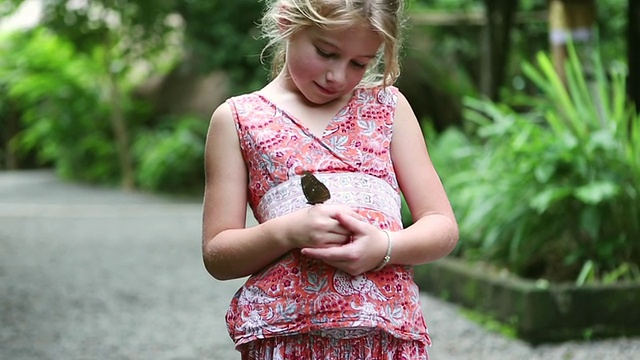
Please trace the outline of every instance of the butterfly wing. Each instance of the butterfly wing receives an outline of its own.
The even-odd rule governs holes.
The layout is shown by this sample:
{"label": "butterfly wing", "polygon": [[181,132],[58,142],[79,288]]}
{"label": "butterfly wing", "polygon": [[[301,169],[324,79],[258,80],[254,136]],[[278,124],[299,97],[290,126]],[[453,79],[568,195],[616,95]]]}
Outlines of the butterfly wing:
{"label": "butterfly wing", "polygon": [[330,199],[330,192],[328,188],[310,172],[306,172],[301,179],[301,183],[303,192],[308,203],[312,205],[322,203]]}

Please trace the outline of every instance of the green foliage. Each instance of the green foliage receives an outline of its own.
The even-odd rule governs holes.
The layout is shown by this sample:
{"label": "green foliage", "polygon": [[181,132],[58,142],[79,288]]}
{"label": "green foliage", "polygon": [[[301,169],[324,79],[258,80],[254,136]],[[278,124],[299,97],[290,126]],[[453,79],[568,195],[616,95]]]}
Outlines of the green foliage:
{"label": "green foliage", "polygon": [[[267,72],[260,63],[260,53],[264,43],[261,39],[256,25],[262,16],[263,2],[254,0],[202,0],[172,1],[140,0],[133,1],[113,0],[94,0],[85,5],[70,4],[68,0],[50,0],[43,3],[45,13],[40,24],[73,43],[79,52],[91,53],[96,46],[116,50],[119,62],[114,68],[121,66],[127,67],[141,60],[148,62],[164,57],[167,49],[176,49],[191,60],[195,60],[198,70],[205,73],[215,70],[224,70],[229,73],[235,90],[246,90],[264,82]],[[24,0],[5,0],[0,6],[0,14],[10,14]]]}
{"label": "green foliage", "polygon": [[463,11],[476,10],[482,7],[483,2],[478,0],[409,0],[407,3],[411,9],[436,9],[440,10]]}
{"label": "green foliage", "polygon": [[[24,149],[40,146],[44,138],[49,146],[37,150],[41,159],[54,162],[57,170],[65,177],[82,180],[109,183],[120,179],[124,187],[134,187],[134,178],[129,143],[131,136],[136,130],[138,115],[148,109],[131,98],[132,89],[154,72],[160,72],[175,61],[176,53],[171,47],[179,41],[176,21],[170,21],[171,2],[105,0],[85,3],[70,3],[65,0],[43,1],[43,15],[38,28],[49,30],[49,36],[64,45],[60,55],[55,54],[56,48],[48,48],[45,57],[67,56],[69,65],[46,69],[48,80],[44,78],[37,66],[29,66],[25,74],[49,85],[58,81],[65,86],[39,87],[34,83],[27,82],[28,91],[20,92],[20,85],[12,84],[9,92],[18,92],[31,103],[17,105],[25,131],[14,140]],[[36,123],[28,119],[34,102],[38,111],[42,111],[42,102],[48,103],[51,109],[35,116],[43,117],[51,116],[56,126],[45,127],[49,122]],[[3,70],[12,71],[12,67],[21,63],[3,64]],[[80,72],[80,79],[74,79],[64,73]],[[71,92],[65,102],[60,97],[64,89]],[[10,9],[21,1],[9,0],[10,4],[3,9]],[[76,138],[82,138],[78,144],[68,144]],[[65,116],[67,127],[58,125]],[[40,98],[36,100],[28,92],[37,93]]]}
{"label": "green foliage", "polygon": [[627,37],[625,34],[627,27],[628,0],[599,0],[597,3],[597,17],[598,37],[601,39],[606,39],[606,41],[601,41],[599,45],[603,57],[617,59],[626,55],[627,41]]}
{"label": "green foliage", "polygon": [[[560,281],[586,282],[590,272],[592,280],[640,278],[640,222],[640,117],[625,99],[625,72],[620,67],[607,72],[597,55],[593,57],[593,80],[589,80],[572,47],[567,67],[567,87],[563,85],[547,54],[539,53],[535,66],[526,62],[524,72],[539,90],[539,95],[517,97],[511,106],[468,98],[466,117],[477,125],[477,139],[467,137],[457,130],[451,130],[435,141],[434,162],[438,164],[460,222],[462,242],[457,253],[467,258],[492,262],[522,276]],[[524,106],[528,107],[526,113],[517,112]]]}
{"label": "green foliage", "polygon": [[[196,60],[195,64],[203,72],[222,70],[229,73],[234,93],[256,88],[266,80],[266,65],[260,64],[259,56],[262,45],[256,25],[260,18],[263,2],[252,0],[225,1],[221,0],[154,1],[97,0],[81,5],[65,0],[45,1],[42,26],[51,31],[41,33],[39,40],[33,41],[26,35],[2,41],[0,57],[0,125],[8,113],[20,117],[20,123],[24,130],[11,143],[23,153],[36,152],[42,164],[55,166],[65,177],[102,182],[116,182],[121,175],[111,121],[115,108],[123,107],[129,139],[136,139],[143,121],[147,121],[143,137],[154,138],[157,143],[178,143],[177,127],[159,125],[157,136],[152,136],[154,119],[147,119],[149,108],[131,100],[131,90],[144,79],[167,70],[181,56]],[[435,84],[456,98],[474,93],[473,85],[478,77],[479,32],[477,27],[427,27],[430,38],[438,40],[426,44],[408,43],[406,49],[424,45],[426,50],[418,55],[432,60],[417,63],[422,72],[408,71],[414,79],[436,79]],[[599,23],[602,31],[607,33],[607,49],[620,49],[619,43],[623,41],[624,12],[620,12],[621,0],[599,1],[599,17],[613,20]],[[479,0],[412,0],[409,10],[477,11],[482,9],[484,2]],[[514,42],[518,44],[540,44],[533,49],[546,47],[546,26],[533,28],[518,26]],[[11,14],[23,0],[6,0],[0,3],[0,16]],[[535,0],[520,0],[521,10],[539,9],[544,3]],[[527,58],[530,51],[515,45],[514,59]],[[145,188],[161,187],[146,180],[149,176],[137,174],[137,178]],[[133,161],[146,169],[151,160],[146,158]],[[451,112],[449,103],[436,100],[430,103],[444,103],[443,110]],[[460,75],[460,69],[468,69],[469,75]],[[426,38],[415,27],[417,38]],[[203,168],[199,163],[193,170]],[[59,37],[54,40],[52,32]]]}
{"label": "green foliage", "polygon": [[[406,45],[407,53],[416,52],[416,47],[420,47],[420,42],[428,42],[429,48],[418,55],[425,58],[424,62],[437,69],[437,72],[421,69],[417,73],[426,72],[439,89],[444,89],[448,94],[470,96],[475,96],[474,92],[478,91],[484,69],[479,59],[483,53],[484,33],[481,26],[468,24],[428,25],[410,25],[409,30],[412,35]],[[547,9],[548,2],[539,0],[518,0],[517,12],[525,15],[520,20],[516,20],[511,30],[510,54],[506,64],[505,80],[503,85],[504,91],[529,91],[521,69],[521,63],[535,58],[537,52],[549,48],[549,22],[543,19],[537,20],[527,14],[533,12],[542,12]],[[615,60],[622,58],[626,53],[626,0],[602,0],[597,2],[597,23],[596,32],[600,38],[607,40],[599,46],[604,59]],[[411,14],[424,12],[431,13],[456,13],[460,14],[482,12],[489,0],[413,0],[408,2]],[[411,68],[410,77],[414,78],[416,71]],[[470,89],[469,84],[473,85],[476,89]],[[415,81],[423,81],[420,76]]]}
{"label": "green foliage", "polygon": [[492,332],[500,334],[505,337],[511,339],[517,339],[517,318],[512,319],[506,323],[501,322],[494,317],[488,314],[470,309],[460,309],[461,313],[470,320],[480,325],[484,328]]}
{"label": "green foliage", "polygon": [[[81,2],[73,4],[66,0],[50,0],[42,3],[43,14],[38,27],[44,28],[71,43],[76,52],[92,57],[119,78],[119,86],[132,86],[131,81],[137,77],[146,77],[153,71],[166,71],[168,67],[174,64],[178,51],[175,50],[179,41],[179,21],[172,17],[174,1],[139,0],[133,1],[111,0],[90,1],[85,4]],[[13,11],[24,0],[5,0],[7,12]]]}
{"label": "green foliage", "polygon": [[262,1],[250,0],[238,0],[196,1],[177,1],[175,10],[185,19],[186,52],[196,59],[202,72],[208,72],[214,70],[224,70],[230,78],[232,93],[238,93],[256,89],[266,82],[269,66],[261,64],[260,55],[265,42],[261,37],[257,26],[263,11]]}
{"label": "green foliage", "polygon": [[3,36],[0,47],[0,102],[19,113],[23,130],[10,142],[20,153],[34,152],[41,163],[53,165],[62,177],[90,181],[115,180],[118,175],[116,155],[106,119],[108,106],[102,102],[100,90],[96,85],[94,74],[100,71],[90,57],[78,54],[72,45],[44,30],[40,30],[33,33],[18,33]]}
{"label": "green foliage", "polygon": [[[85,181],[116,184],[120,177],[117,151],[109,119],[111,104],[105,95],[101,80],[107,71],[100,65],[104,62],[94,60],[95,56],[102,57],[101,51],[95,51],[93,56],[77,52],[72,44],[44,29],[30,33],[17,33],[5,36],[0,47],[0,85],[3,95],[0,99],[0,113],[10,105],[19,112],[23,129],[11,142],[21,153],[34,152],[42,164],[52,165],[63,178]],[[141,188],[156,191],[187,192],[191,189],[202,190],[204,141],[207,127],[207,121],[187,117],[178,119],[167,118],[157,126],[142,130],[139,123],[131,121],[131,136],[136,139],[134,146],[134,161],[139,165],[136,176]],[[125,105],[125,112],[131,118],[144,118],[147,106],[129,101]]]}
{"label": "green foliage", "polygon": [[204,178],[204,146],[208,123],[198,118],[185,117],[181,118],[168,118],[158,127],[141,132],[134,143],[134,154],[138,160],[137,175],[137,180],[141,188],[156,192],[181,193],[192,194],[196,193],[201,194],[203,190]]}
{"label": "green foliage", "polygon": [[[173,31],[173,27],[166,17],[172,12],[173,1],[140,0],[133,1],[115,0],[94,0],[85,4],[81,2],[70,2],[66,0],[50,0],[42,2],[44,10],[41,25],[45,27],[74,44],[79,52],[90,53],[97,45],[102,46],[119,41],[129,42],[127,46],[134,56],[139,55],[144,51],[153,48],[164,47],[167,34]],[[7,14],[15,10],[25,0],[3,0],[0,10],[0,14]],[[126,38],[113,38],[113,33],[125,28]]]}
{"label": "green foliage", "polygon": [[[438,129],[460,124],[462,120],[460,99],[469,96],[476,96],[480,91],[486,66],[482,60],[483,48],[487,36],[481,25],[473,21],[454,20],[457,16],[468,15],[482,15],[486,6],[486,1],[478,0],[412,0],[408,4],[410,18],[403,61],[404,76],[399,80],[399,87],[407,96],[419,117],[427,117],[437,124]],[[520,85],[519,69],[521,60],[529,58],[536,50],[548,48],[548,30],[546,21],[529,21],[522,23],[518,22],[512,27],[510,44],[511,52],[506,66],[504,87],[509,88]],[[544,2],[533,0],[519,0],[518,12],[538,11],[545,6]],[[415,21],[425,14],[446,20],[451,15],[450,20],[434,24]],[[424,98],[431,100],[425,102]]]}

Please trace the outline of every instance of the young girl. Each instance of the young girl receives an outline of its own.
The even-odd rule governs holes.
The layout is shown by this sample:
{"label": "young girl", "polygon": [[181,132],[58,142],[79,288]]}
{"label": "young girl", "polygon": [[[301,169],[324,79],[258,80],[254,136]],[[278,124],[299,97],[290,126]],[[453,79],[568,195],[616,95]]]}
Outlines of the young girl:
{"label": "young girl", "polygon": [[[392,85],[399,74],[398,57],[402,7],[401,0],[270,0],[262,22],[274,53],[274,79],[261,90],[229,99],[213,112],[206,147],[206,186],[203,211],[203,257],[206,268],[217,280],[250,276],[232,300],[226,319],[229,332],[244,359],[425,359],[430,341],[419,301],[419,291],[413,280],[412,266],[434,261],[450,253],[458,241],[458,228],[447,196],[430,160],[418,122],[406,98]],[[400,191],[404,194],[415,223],[403,230],[400,215]],[[259,224],[245,229],[247,202]]]}

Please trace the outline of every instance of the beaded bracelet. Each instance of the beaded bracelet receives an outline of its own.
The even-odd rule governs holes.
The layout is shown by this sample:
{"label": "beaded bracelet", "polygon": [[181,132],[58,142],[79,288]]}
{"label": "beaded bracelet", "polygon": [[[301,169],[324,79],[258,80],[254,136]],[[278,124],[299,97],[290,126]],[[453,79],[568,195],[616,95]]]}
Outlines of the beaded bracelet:
{"label": "beaded bracelet", "polygon": [[372,270],[374,271],[378,271],[385,267],[389,262],[391,258],[392,246],[392,242],[391,237],[388,231],[384,230],[383,232],[384,232],[387,238],[388,242],[388,246],[386,254],[381,262],[377,267]]}

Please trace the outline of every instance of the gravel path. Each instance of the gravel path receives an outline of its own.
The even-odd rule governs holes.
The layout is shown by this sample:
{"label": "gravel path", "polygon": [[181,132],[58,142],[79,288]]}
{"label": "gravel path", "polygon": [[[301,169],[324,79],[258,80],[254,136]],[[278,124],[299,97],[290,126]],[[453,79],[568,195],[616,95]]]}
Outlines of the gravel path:
{"label": "gravel path", "polygon": [[[224,324],[224,314],[231,296],[241,284],[241,280],[220,282],[208,276],[202,265],[200,255],[200,204],[197,200],[173,201],[162,197],[62,183],[47,171],[0,172],[0,359],[14,360],[73,359],[173,359],[240,359],[227,334]],[[460,315],[457,307],[424,294],[422,299],[434,342],[430,352],[433,360],[501,359],[639,359],[640,339],[624,339],[583,343],[570,343],[532,348],[527,345],[484,330]]]}

